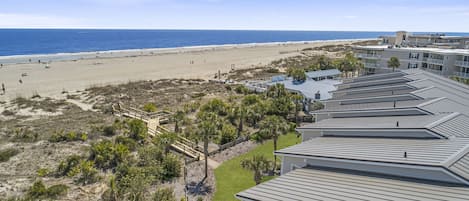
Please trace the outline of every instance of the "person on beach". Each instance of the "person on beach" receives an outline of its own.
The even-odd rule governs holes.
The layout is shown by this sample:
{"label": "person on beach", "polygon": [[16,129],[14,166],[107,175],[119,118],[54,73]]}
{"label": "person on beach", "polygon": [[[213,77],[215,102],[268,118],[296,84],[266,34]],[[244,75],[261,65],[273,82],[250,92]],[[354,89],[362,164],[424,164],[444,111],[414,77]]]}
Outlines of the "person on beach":
{"label": "person on beach", "polygon": [[5,94],[5,90],[6,91],[4,83],[2,83],[2,91],[3,93],[1,94]]}
{"label": "person on beach", "polygon": [[19,79],[19,83],[22,84],[23,83],[22,79]]}

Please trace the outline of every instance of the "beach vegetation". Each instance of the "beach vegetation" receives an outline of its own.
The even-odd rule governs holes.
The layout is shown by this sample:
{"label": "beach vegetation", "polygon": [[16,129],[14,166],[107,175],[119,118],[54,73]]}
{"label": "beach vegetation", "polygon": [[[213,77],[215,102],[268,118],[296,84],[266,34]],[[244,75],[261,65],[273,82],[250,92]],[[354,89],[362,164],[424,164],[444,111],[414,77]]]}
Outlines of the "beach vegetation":
{"label": "beach vegetation", "polygon": [[174,190],[171,188],[158,188],[154,194],[153,193],[152,200],[155,201],[176,201],[176,196],[175,198]]}
{"label": "beach vegetation", "polygon": [[[206,109],[201,111],[197,115],[199,120],[195,137],[199,140],[203,142],[204,152],[204,158],[208,158],[208,146],[210,141],[216,141],[220,137],[220,133],[222,130],[222,122],[219,115],[219,110],[222,108],[210,106],[211,104],[218,105],[219,101],[218,100],[214,100],[201,107]],[[204,160],[205,162],[205,172],[204,181],[208,176],[208,160]]]}
{"label": "beach vegetation", "polygon": [[56,131],[49,139],[50,142],[64,142],[81,141],[85,141],[88,139],[88,135],[85,133],[77,134],[76,132],[72,131],[66,133],[62,130],[60,131]]}
{"label": "beach vegetation", "polygon": [[249,89],[245,86],[243,85],[239,85],[234,88],[236,89],[234,89],[237,94],[247,94],[249,93]]}
{"label": "beach vegetation", "polygon": [[143,106],[143,110],[147,112],[156,112],[157,110],[157,108],[155,104],[153,103],[148,103]]}
{"label": "beach vegetation", "polygon": [[296,68],[291,68],[293,69],[289,71],[289,77],[290,75],[293,79],[294,83],[304,83],[302,82],[306,81],[307,77],[305,72],[304,69]]}
{"label": "beach vegetation", "polygon": [[130,120],[127,125],[128,127],[128,133],[127,131],[128,136],[138,142],[142,142],[148,137],[148,133],[146,124],[141,120],[135,119],[131,120]]}
{"label": "beach vegetation", "polygon": [[16,156],[18,153],[19,155],[19,150],[14,148],[6,148],[8,149],[0,150],[0,164],[1,162],[5,162],[9,161],[10,158]]}
{"label": "beach vegetation", "polygon": [[50,186],[48,189],[41,180],[38,180],[33,183],[33,185],[28,189],[27,194],[25,200],[40,200],[55,199],[58,197],[66,194],[69,188],[68,186],[61,184]]}

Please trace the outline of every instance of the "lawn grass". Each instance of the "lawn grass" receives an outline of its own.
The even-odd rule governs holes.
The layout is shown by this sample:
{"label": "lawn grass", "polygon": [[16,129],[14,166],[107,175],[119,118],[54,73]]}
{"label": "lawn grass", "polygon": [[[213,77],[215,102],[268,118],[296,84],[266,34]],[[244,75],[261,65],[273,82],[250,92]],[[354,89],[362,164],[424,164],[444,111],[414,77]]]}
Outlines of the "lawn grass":
{"label": "lawn grass", "polygon": [[[230,160],[225,162],[216,169],[215,168],[216,187],[216,191],[214,196],[213,201],[238,201],[234,196],[235,194],[256,185],[253,179],[253,173],[240,167],[240,163],[243,159],[251,157],[256,154],[260,154],[264,155],[269,159],[273,160],[273,143],[271,139],[247,153],[234,158]],[[278,141],[278,148],[281,149],[298,143],[302,140],[294,133],[290,133],[290,134],[280,137]],[[265,177],[262,181],[267,181],[276,177]]]}

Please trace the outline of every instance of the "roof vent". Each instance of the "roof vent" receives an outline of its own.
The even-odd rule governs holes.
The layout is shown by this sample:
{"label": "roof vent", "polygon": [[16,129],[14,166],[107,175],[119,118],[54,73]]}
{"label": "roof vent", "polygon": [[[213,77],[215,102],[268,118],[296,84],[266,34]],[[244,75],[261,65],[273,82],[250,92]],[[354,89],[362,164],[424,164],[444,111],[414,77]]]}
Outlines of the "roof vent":
{"label": "roof vent", "polygon": [[399,121],[396,122],[396,127],[399,127]]}
{"label": "roof vent", "polygon": [[404,158],[407,158],[407,152],[404,152]]}
{"label": "roof vent", "polygon": [[321,96],[320,91],[317,91],[316,95],[315,93],[315,98],[316,100],[320,100],[321,98]]}

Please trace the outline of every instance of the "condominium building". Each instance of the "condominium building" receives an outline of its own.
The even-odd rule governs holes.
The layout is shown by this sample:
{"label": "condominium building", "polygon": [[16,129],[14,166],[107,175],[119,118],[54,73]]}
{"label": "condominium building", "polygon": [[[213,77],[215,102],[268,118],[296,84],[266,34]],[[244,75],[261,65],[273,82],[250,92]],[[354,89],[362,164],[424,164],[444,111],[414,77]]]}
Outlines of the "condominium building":
{"label": "condominium building", "polygon": [[382,44],[386,45],[408,47],[428,47],[448,49],[469,49],[469,36],[447,36],[444,34],[413,34],[409,32],[403,31],[398,31],[395,36],[381,36]]}
{"label": "condominium building", "polygon": [[355,56],[360,59],[364,65],[366,75],[367,74],[371,74],[388,71],[390,70],[387,64],[391,57],[396,57],[400,60],[400,69],[412,69],[417,68],[437,74],[447,77],[456,76],[462,78],[469,79],[469,49],[446,49],[422,47],[397,47],[385,45],[381,45],[377,46],[358,46],[354,47]]}
{"label": "condominium building", "polygon": [[235,195],[242,201],[293,200],[469,200],[469,100],[469,87],[444,77],[416,69],[388,73],[366,76],[344,81],[333,94],[333,98],[325,102],[325,110],[313,111],[313,115],[323,115],[317,122],[300,127],[296,130],[302,135],[302,143],[277,151],[273,153],[282,158],[281,176]]}

